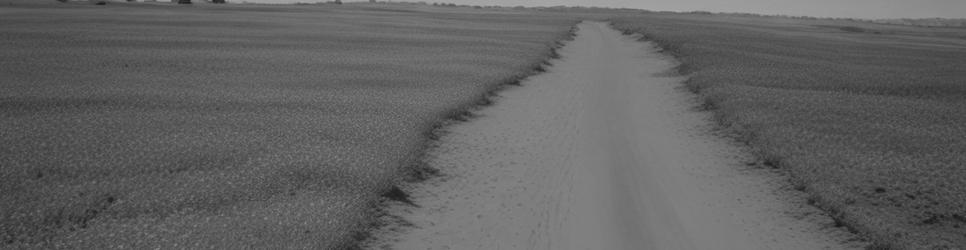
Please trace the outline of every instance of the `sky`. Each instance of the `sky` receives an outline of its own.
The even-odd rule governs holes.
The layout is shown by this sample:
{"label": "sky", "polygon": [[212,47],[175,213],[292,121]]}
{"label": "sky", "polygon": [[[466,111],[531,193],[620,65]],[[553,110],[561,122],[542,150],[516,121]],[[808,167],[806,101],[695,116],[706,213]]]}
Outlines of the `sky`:
{"label": "sky", "polygon": [[[799,16],[832,17],[846,17],[871,19],[886,18],[926,18],[933,17],[956,18],[966,18],[966,0],[392,0],[415,2],[419,1],[462,4],[471,5],[532,6],[580,6],[621,7],[654,10],[685,11],[701,10],[716,12],[737,12],[767,14],[779,14]],[[324,2],[324,0],[246,0],[252,2],[269,2],[273,3],[294,2]],[[357,0],[342,0],[348,2]]]}

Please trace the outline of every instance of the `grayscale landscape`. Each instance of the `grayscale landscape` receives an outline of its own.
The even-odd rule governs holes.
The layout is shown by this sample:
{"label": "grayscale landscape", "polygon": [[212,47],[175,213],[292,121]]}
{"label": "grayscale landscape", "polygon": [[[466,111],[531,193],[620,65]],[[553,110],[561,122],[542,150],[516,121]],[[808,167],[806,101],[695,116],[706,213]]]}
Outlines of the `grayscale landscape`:
{"label": "grayscale landscape", "polygon": [[264,4],[236,2],[0,0],[0,249],[966,249],[966,29],[960,19],[905,17],[855,19],[701,11],[656,11],[630,7],[504,6],[459,3],[351,2]]}

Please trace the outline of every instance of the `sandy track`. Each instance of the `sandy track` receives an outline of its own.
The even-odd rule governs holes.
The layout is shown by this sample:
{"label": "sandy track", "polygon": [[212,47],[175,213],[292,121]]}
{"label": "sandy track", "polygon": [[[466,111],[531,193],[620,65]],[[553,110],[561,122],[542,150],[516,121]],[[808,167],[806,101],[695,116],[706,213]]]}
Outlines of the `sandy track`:
{"label": "sandy track", "polygon": [[753,159],[729,142],[708,134],[707,114],[690,111],[694,104],[687,93],[676,88],[682,79],[665,75],[675,65],[648,44],[619,33],[602,23],[582,22],[577,38],[560,51],[564,58],[556,62],[549,72],[527,80],[523,87],[505,91],[495,106],[479,111],[480,118],[451,127],[427,160],[446,175],[408,188],[419,207],[392,205],[389,212],[398,216],[395,226],[383,228],[370,247],[398,249],[826,249],[857,248],[862,246],[816,210],[801,203],[777,173],[741,163]]}

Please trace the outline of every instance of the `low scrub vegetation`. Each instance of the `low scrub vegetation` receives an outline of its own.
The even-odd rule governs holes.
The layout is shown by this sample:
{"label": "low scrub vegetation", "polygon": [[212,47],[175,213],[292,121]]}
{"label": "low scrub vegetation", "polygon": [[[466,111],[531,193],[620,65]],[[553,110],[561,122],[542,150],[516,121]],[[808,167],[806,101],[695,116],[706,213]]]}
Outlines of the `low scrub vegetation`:
{"label": "low scrub vegetation", "polygon": [[966,70],[966,40],[961,40],[965,30],[881,25],[841,20],[823,20],[649,13],[612,19],[615,27],[629,33],[641,33],[681,61],[680,71],[690,77],[686,85],[701,95],[719,122],[756,150],[766,163],[789,170],[796,187],[811,194],[811,201],[828,211],[837,221],[836,226],[846,226],[874,240],[877,247],[901,249],[945,249],[966,245],[966,143]]}
{"label": "low scrub vegetation", "polygon": [[110,248],[266,248],[337,249],[347,247],[369,227],[380,194],[393,194],[393,185],[410,173],[431,129],[460,111],[455,109],[483,103],[490,90],[528,73],[550,55],[556,40],[565,38],[575,19],[561,15],[514,11],[495,12],[404,6],[330,6],[201,5],[179,9],[171,5],[120,5],[107,9],[84,5],[55,5],[8,10],[0,18],[0,134],[0,248],[28,247],[97,249]]}

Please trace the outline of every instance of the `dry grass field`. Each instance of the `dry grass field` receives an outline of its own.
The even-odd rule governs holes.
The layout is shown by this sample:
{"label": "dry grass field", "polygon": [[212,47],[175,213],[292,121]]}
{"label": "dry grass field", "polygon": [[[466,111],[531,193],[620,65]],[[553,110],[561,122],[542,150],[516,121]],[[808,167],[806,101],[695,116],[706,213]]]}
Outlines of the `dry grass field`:
{"label": "dry grass field", "polygon": [[875,241],[875,248],[910,249],[943,249],[966,246],[966,81],[966,29],[913,27],[860,22],[700,14],[647,13],[625,10],[553,10],[483,9],[413,5],[226,5],[111,2],[100,7],[84,2],[61,4],[54,1],[0,0],[0,248],[311,248],[334,249],[351,248],[372,228],[380,196],[421,170],[419,159],[434,129],[445,120],[461,116],[468,107],[486,102],[489,92],[540,70],[543,62],[579,19],[608,19],[624,33],[642,33],[682,63],[678,71],[689,76],[686,86],[699,93],[725,131],[753,148],[762,160],[751,164],[788,170],[794,187],[809,193],[809,201],[831,213],[837,223]]}
{"label": "dry grass field", "polygon": [[830,212],[840,226],[846,226],[874,240],[877,247],[901,249],[944,249],[966,246],[966,125],[966,29],[895,26],[843,21],[703,15],[655,14],[629,15],[613,19],[615,26],[628,33],[642,33],[682,61],[679,71],[690,76],[687,86],[700,93],[705,100],[704,108],[713,110],[719,122],[756,150],[762,158],[761,165],[787,169],[795,186],[811,195],[810,201]]}
{"label": "dry grass field", "polygon": [[97,6],[85,3],[33,4],[29,1],[7,1],[0,10],[0,136],[0,248],[194,248],[216,246],[220,248],[347,248],[370,226],[379,195],[409,175],[429,133],[436,124],[480,100],[486,92],[529,73],[550,55],[556,40],[565,38],[576,19],[562,15],[514,10],[367,5],[302,5],[296,6],[131,4],[119,3]]}

